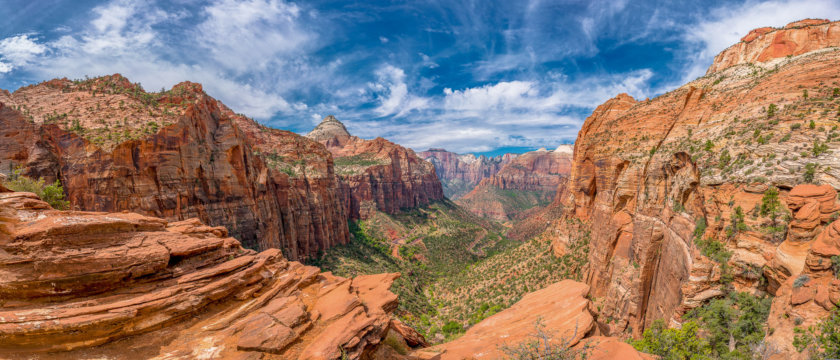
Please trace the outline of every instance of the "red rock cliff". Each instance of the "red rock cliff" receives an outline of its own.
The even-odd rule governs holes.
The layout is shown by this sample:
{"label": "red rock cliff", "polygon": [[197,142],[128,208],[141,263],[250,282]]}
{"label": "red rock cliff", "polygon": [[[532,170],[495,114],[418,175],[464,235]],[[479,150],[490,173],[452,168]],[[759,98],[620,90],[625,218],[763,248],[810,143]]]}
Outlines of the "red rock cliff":
{"label": "red rock cliff", "polygon": [[26,175],[61,180],[74,209],[101,211],[127,210],[175,221],[195,217],[215,226],[224,226],[247,247],[257,249],[280,248],[290,259],[302,259],[349,240],[346,217],[328,153],[321,145],[295,134],[264,128],[243,116],[234,114],[223,105],[202,92],[199,84],[181,83],[166,94],[148,94],[128,85],[127,80],[116,75],[78,83],[60,80],[21,89],[8,97],[0,98],[0,121],[4,135],[0,140],[0,171],[9,171],[15,166],[24,166]]}
{"label": "red rock cliff", "polygon": [[[638,335],[656,318],[677,325],[686,311],[724,293],[724,287],[758,293],[775,293],[804,269],[815,237],[823,230],[838,207],[835,189],[839,188],[836,131],[840,59],[840,52],[818,36],[813,43],[799,41],[793,57],[776,64],[740,64],[735,60],[711,76],[703,77],[654,99],[638,101],[623,93],[599,106],[585,122],[575,144],[574,160],[569,179],[554,202],[566,214],[545,233],[556,240],[559,253],[570,239],[567,222],[582,222],[591,236],[587,280],[599,311],[598,322],[607,334],[631,333]],[[759,211],[762,197],[771,185],[780,188],[781,208],[791,213],[791,221],[774,220]],[[696,240],[720,241],[732,255],[727,262],[731,283],[723,280],[723,265],[704,256]],[[737,59],[759,59],[761,54],[745,42],[725,51],[718,59],[734,59],[733,48],[741,49]],[[835,23],[787,29],[789,36],[800,30],[834,34]],[[805,181],[826,184],[816,190],[796,187]]]}
{"label": "red rock cliff", "polygon": [[829,20],[807,19],[788,24],[783,29],[778,29],[767,27],[755,29],[742,38],[740,42],[730,47],[715,57],[714,62],[708,70],[707,74],[714,73],[738,64],[742,64],[764,62],[789,56],[795,56],[816,50],[832,47],[840,46],[840,22],[830,22]]}
{"label": "red rock cliff", "polygon": [[0,357],[54,359],[100,358],[119,359],[234,359],[259,358],[306,359],[367,358],[378,349],[390,327],[390,312],[397,307],[397,297],[387,289],[400,274],[381,274],[345,279],[284,259],[279,249],[270,249],[259,253],[245,249],[221,227],[207,227],[195,219],[173,222],[132,213],[107,213],[53,210],[33,194],[0,192],[0,280]]}
{"label": "red rock cliff", "polygon": [[454,200],[466,194],[484,179],[495,175],[506,164],[515,158],[518,154],[506,154],[493,157],[488,157],[481,155],[477,157],[472,154],[458,154],[439,149],[430,149],[430,150],[418,153],[418,155],[435,166],[435,170],[443,185],[445,195],[449,198]]}
{"label": "red rock cliff", "polygon": [[417,156],[411,149],[407,149],[382,138],[366,140],[350,135],[342,123],[332,116],[327,116],[307,137],[324,144],[334,157],[335,171],[341,182],[347,214],[352,219],[364,219],[372,212],[377,210],[393,214],[403,208],[410,208],[425,205],[432,201],[444,198],[442,187],[433,165]]}
{"label": "red rock cliff", "polygon": [[552,152],[544,149],[525,153],[513,159],[502,167],[498,173],[483,180],[471,191],[456,201],[461,205],[478,215],[502,221],[508,220],[531,208],[551,201],[554,197],[558,187],[569,173],[572,165],[572,145],[562,145]]}

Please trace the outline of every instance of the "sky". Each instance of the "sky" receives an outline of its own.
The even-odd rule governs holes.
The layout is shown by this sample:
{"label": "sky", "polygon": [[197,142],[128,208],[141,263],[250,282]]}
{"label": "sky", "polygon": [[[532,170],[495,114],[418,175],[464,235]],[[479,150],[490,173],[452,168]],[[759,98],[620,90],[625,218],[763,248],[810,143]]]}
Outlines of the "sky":
{"label": "sky", "polygon": [[657,96],[703,75],[717,53],[735,43],[752,28],[783,25],[802,18],[840,19],[840,0],[705,1],[550,1],[482,0],[400,1],[170,0],[164,1],[0,0],[0,89],[10,90],[58,77],[81,78],[120,73],[152,92],[187,80],[202,83],[206,92],[235,110],[269,126],[305,134],[331,113],[355,135],[365,138],[381,136],[419,151],[434,148],[494,155],[507,151],[519,152],[573,142],[585,118],[598,105],[622,92],[639,99]]}

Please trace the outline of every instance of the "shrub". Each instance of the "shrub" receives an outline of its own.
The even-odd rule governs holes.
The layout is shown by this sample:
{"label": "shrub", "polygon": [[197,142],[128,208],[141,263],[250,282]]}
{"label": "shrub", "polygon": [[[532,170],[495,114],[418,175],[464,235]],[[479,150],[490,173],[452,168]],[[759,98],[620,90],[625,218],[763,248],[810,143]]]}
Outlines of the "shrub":
{"label": "shrub", "polygon": [[835,359],[840,358],[840,308],[835,308],[828,317],[815,326],[811,326],[806,330],[797,327],[794,330],[795,335],[793,345],[801,352],[807,349],[813,358]]}
{"label": "shrub", "polygon": [[65,210],[69,208],[69,202],[65,200],[65,195],[59,179],[48,186],[43,178],[36,180],[21,175],[21,169],[16,169],[13,173],[3,184],[7,188],[14,191],[29,192],[36,194],[36,195],[55,209],[60,210]]}
{"label": "shrub", "polygon": [[840,97],[840,88],[833,88],[832,98]]}
{"label": "shrub", "polygon": [[768,297],[757,297],[746,292],[736,292],[722,299],[713,299],[703,306],[690,311],[685,315],[685,319],[697,322],[702,330],[702,336],[707,340],[712,358],[733,359],[750,359],[756,344],[762,343],[764,336],[764,326],[769,315],[772,298]]}
{"label": "shrub", "polygon": [[806,274],[802,274],[795,279],[793,284],[793,288],[800,288],[806,284],[810,281],[810,277]]}
{"label": "shrub", "polygon": [[705,151],[709,152],[713,150],[714,146],[714,144],[711,140],[707,140],[704,146]]}
{"label": "shrub", "polygon": [[815,178],[817,167],[818,169],[818,164],[814,163],[809,163],[805,165],[805,170],[803,173],[803,178],[804,182],[809,183],[813,183],[815,182]]}
{"label": "shrub", "polygon": [[773,117],[775,114],[777,110],[777,106],[774,104],[770,104],[767,109],[767,117]]}
{"label": "shrub", "polygon": [[706,358],[710,353],[710,348],[708,342],[698,334],[699,328],[698,324],[693,321],[689,321],[683,324],[680,329],[670,329],[666,328],[665,323],[662,319],[657,319],[644,332],[641,339],[636,341],[631,341],[631,345],[639,351],[659,356],[662,359],[699,359]]}
{"label": "shrub", "polygon": [[811,129],[815,129],[816,125],[814,121],[815,120],[810,120],[809,124],[809,128]]}
{"label": "shrub", "polygon": [[442,331],[446,334],[449,335],[463,332],[464,331],[463,327],[459,322],[453,321],[449,321],[442,327]]}
{"label": "shrub", "polygon": [[804,99],[808,99],[809,95],[808,91],[807,89],[803,89],[803,97]]}
{"label": "shrub", "polygon": [[514,347],[502,346],[501,349],[510,360],[565,360],[584,359],[588,358],[589,346],[577,347],[573,347],[572,339],[576,333],[569,338],[564,338],[556,340],[547,332],[540,319],[535,326],[536,332],[530,335],[535,340],[528,342],[523,342]]}
{"label": "shrub", "polygon": [[790,125],[790,129],[793,130],[797,130],[801,128],[801,124],[797,123],[795,124]]}
{"label": "shrub", "polygon": [[811,151],[814,157],[817,157],[822,154],[828,152],[828,145],[824,143],[819,142],[821,141],[815,139],[813,145],[812,149]]}

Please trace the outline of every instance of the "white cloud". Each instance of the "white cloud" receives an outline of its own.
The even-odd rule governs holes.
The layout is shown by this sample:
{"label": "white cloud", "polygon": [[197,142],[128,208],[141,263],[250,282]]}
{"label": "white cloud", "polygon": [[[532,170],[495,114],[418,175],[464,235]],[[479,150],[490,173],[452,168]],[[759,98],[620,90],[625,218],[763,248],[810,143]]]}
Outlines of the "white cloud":
{"label": "white cloud", "polygon": [[380,116],[392,116],[400,117],[414,110],[421,110],[426,108],[429,104],[429,100],[409,93],[408,86],[405,81],[406,75],[404,70],[387,64],[376,72],[377,82],[370,85],[371,89],[380,97],[379,105],[374,111]]}
{"label": "white cloud", "polygon": [[214,60],[239,73],[253,71],[255,67],[263,69],[272,64],[279,56],[302,53],[304,45],[314,40],[315,35],[304,30],[299,23],[302,11],[296,4],[275,0],[221,0],[205,8],[206,20],[198,25],[195,34],[201,44],[214,56]]}
{"label": "white cloud", "polygon": [[7,38],[0,40],[0,73],[8,73],[16,67],[25,66],[47,51],[47,47],[37,43],[35,38],[31,38],[29,34],[25,34]]}
{"label": "white cloud", "polygon": [[385,44],[389,42],[389,39],[387,37],[381,36],[380,35],[379,39],[382,44]]}
{"label": "white cloud", "polygon": [[832,19],[840,19],[840,2],[833,0],[781,0],[777,1],[751,1],[731,7],[720,7],[702,15],[696,24],[691,24],[684,27],[684,41],[694,45],[690,51],[684,55],[688,60],[687,69],[683,78],[678,82],[685,83],[703,75],[712,62],[714,57],[723,50],[736,43],[752,29],[769,26],[774,27],[782,27],[791,22],[807,18]]}

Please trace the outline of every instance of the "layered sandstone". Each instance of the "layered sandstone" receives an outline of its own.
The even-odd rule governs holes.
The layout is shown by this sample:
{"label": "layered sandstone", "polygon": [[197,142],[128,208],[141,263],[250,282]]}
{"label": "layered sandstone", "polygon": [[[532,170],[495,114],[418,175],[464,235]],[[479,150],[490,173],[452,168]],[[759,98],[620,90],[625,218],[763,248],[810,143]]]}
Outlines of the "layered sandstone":
{"label": "layered sandstone", "polygon": [[820,19],[807,19],[790,23],[781,29],[766,27],[755,29],[743,37],[740,42],[728,48],[715,57],[714,63],[708,69],[707,74],[711,74],[739,64],[766,62],[776,59],[799,55],[824,48],[840,46],[840,22],[832,22]]}
{"label": "layered sandstone", "polygon": [[339,179],[347,215],[352,219],[365,219],[376,211],[395,213],[401,209],[421,206],[444,198],[442,187],[438,179],[433,165],[417,156],[413,151],[381,138],[366,140],[350,135],[342,123],[331,115],[325,118],[307,137],[324,145],[333,155],[336,173]]}
{"label": "layered sandstone", "polygon": [[511,220],[530,208],[549,203],[554,197],[558,187],[569,173],[572,165],[572,145],[562,145],[556,149],[552,151],[542,149],[522,154],[503,166],[498,173],[483,180],[470,192],[456,202],[477,215],[501,221]]}
{"label": "layered sandstone", "polygon": [[[585,284],[569,280],[565,280],[537,291],[527,294],[513,306],[485,319],[468,329],[464,335],[452,341],[425,349],[418,350],[413,354],[424,359],[439,355],[441,360],[452,359],[490,359],[505,358],[511,355],[510,351],[525,343],[548,340],[551,345],[562,349],[576,346],[586,338],[584,342],[590,345],[583,353],[595,358],[647,359],[627,344],[617,345],[615,339],[600,337],[589,337],[597,332],[594,320],[590,312],[590,301],[585,297],[590,288]],[[547,339],[536,338],[538,333],[546,334]]]}
{"label": "layered sandstone", "polygon": [[345,279],[285,259],[277,248],[259,252],[242,248],[237,240],[229,237],[225,228],[205,226],[196,219],[174,222],[132,213],[109,213],[53,210],[31,193],[0,193],[0,333],[0,358],[75,358],[144,359],[329,359],[366,357],[377,350],[389,328],[391,311],[397,306],[397,297],[387,289],[399,274],[384,274]]}
{"label": "layered sandstone", "polygon": [[339,186],[333,174],[330,155],[320,144],[292,133],[266,128],[243,116],[235,114],[222,104],[205,94],[197,83],[182,83],[163,93],[146,93],[119,75],[81,82],[58,80],[24,88],[0,99],[0,122],[4,136],[0,140],[0,171],[7,172],[21,165],[24,174],[34,178],[43,177],[48,181],[61,180],[73,209],[96,211],[131,211],[175,221],[196,217],[211,225],[225,227],[249,249],[280,248],[291,259],[307,258],[349,239]]}
{"label": "layered sandstone", "polygon": [[509,153],[493,157],[488,157],[481,155],[477,157],[472,154],[458,154],[441,149],[430,149],[417,154],[435,166],[435,170],[443,185],[444,192],[447,198],[454,200],[466,194],[483,180],[496,175],[503,166],[519,155]]}
{"label": "layered sandstone", "polygon": [[[558,195],[553,208],[562,209],[564,217],[553,221],[545,234],[556,242],[559,253],[568,239],[567,224],[580,222],[590,233],[589,267],[586,276],[597,310],[597,320],[607,334],[639,335],[653,320],[664,319],[668,324],[679,325],[685,312],[728,290],[748,291],[760,295],[792,280],[805,265],[816,235],[821,233],[837,209],[835,189],[840,188],[840,158],[831,154],[837,150],[837,94],[840,52],[817,36],[814,43],[801,42],[801,48],[780,60],[747,64],[739,60],[657,98],[639,101],[623,93],[598,107],[585,122],[576,141],[570,178]],[[775,220],[759,211],[762,197],[771,185],[779,188],[782,209],[790,211],[790,224],[782,212]],[[727,269],[704,254],[698,242],[709,239],[723,243],[729,253]],[[835,28],[835,23],[786,30],[821,31]],[[747,45],[739,45],[744,59],[753,57]],[[807,181],[828,185],[820,187],[797,187]],[[767,288],[761,281],[762,273],[772,282]],[[723,281],[724,275],[733,277],[733,282]]]}

